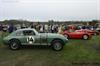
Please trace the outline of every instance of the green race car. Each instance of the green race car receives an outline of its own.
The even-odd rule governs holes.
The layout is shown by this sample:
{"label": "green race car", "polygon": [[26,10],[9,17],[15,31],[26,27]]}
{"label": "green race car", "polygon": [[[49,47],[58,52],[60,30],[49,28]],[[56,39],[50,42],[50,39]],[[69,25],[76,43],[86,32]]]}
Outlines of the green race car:
{"label": "green race car", "polygon": [[63,49],[63,47],[68,41],[68,39],[63,36],[64,35],[49,33],[39,33],[34,29],[28,28],[24,28],[26,29],[21,29],[17,30],[9,35],[3,39],[4,44],[9,46],[10,49],[15,50],[20,49],[21,46],[26,45],[46,45],[51,46],[53,50],[59,51]]}

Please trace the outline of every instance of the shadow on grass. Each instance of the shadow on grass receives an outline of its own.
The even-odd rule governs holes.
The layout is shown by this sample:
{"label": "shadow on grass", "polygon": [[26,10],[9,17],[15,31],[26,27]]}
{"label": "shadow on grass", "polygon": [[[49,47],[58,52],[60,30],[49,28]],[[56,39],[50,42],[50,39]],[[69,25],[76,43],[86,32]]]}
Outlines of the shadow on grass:
{"label": "shadow on grass", "polygon": [[32,46],[34,45],[30,46],[24,46],[26,45],[22,46],[21,45],[21,49],[34,49],[43,50],[47,50],[52,48],[49,46]]}
{"label": "shadow on grass", "polygon": [[52,50],[53,51],[51,47],[49,46],[35,46],[31,45],[33,46],[29,46],[23,45],[25,46],[21,46],[20,49],[16,50],[11,50],[8,46],[4,46],[0,47],[0,50],[4,50],[2,51],[7,50],[15,51],[22,50]]}

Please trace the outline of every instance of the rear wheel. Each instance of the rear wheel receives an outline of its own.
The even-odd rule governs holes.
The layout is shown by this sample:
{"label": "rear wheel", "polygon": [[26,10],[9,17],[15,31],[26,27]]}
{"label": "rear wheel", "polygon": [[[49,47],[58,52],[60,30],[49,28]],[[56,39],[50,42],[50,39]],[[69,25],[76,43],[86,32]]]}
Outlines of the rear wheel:
{"label": "rear wheel", "polygon": [[98,33],[94,33],[94,36],[98,35],[96,34]]}
{"label": "rear wheel", "polygon": [[56,51],[59,51],[63,49],[63,45],[61,41],[62,40],[56,40],[52,42],[52,49]]}
{"label": "rear wheel", "polygon": [[18,40],[14,39],[12,40],[10,40],[9,43],[9,48],[12,50],[16,50],[20,49],[20,42]]}
{"label": "rear wheel", "polygon": [[83,35],[83,39],[85,40],[89,39],[89,36],[87,35]]}
{"label": "rear wheel", "polygon": [[69,38],[69,36],[67,34],[63,35],[67,38]]}

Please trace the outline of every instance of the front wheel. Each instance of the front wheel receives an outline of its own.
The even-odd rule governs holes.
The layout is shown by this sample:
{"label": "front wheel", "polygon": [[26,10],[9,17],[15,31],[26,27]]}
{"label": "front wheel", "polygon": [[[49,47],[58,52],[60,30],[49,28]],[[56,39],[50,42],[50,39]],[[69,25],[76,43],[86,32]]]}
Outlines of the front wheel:
{"label": "front wheel", "polygon": [[85,40],[89,39],[89,36],[87,35],[83,35],[83,39]]}
{"label": "front wheel", "polygon": [[55,40],[57,41],[53,41],[52,48],[53,50],[58,51],[62,50],[63,49],[63,45],[61,41],[59,40]]}

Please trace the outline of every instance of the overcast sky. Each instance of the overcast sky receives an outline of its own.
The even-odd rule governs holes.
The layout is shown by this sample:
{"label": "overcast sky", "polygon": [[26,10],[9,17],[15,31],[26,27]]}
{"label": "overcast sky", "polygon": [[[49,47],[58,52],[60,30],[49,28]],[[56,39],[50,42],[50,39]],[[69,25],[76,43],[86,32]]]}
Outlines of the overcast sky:
{"label": "overcast sky", "polygon": [[45,21],[52,20],[52,19],[57,21],[60,20],[66,21],[73,20],[89,20],[96,19],[100,20],[100,0],[0,0],[0,20],[11,19],[20,19],[34,21]]}

